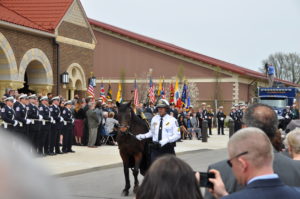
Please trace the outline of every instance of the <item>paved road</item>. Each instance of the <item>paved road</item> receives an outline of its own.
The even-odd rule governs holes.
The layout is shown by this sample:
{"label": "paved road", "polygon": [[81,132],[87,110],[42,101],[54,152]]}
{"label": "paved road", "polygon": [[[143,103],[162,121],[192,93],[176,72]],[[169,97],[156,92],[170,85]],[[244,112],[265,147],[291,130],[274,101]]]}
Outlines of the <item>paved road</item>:
{"label": "paved road", "polygon": [[[110,199],[129,198],[133,198],[134,196],[131,188],[129,197],[121,197],[121,192],[125,184],[124,179],[123,168],[119,167],[115,168],[111,168],[83,174],[67,177],[63,177],[59,179],[68,187],[71,199]],[[179,157],[189,163],[195,171],[206,171],[208,165],[212,163],[227,158],[226,149],[220,149],[218,150],[201,150],[196,152],[192,152],[181,155]],[[133,177],[131,174],[131,182],[133,185]],[[142,176],[140,176],[140,183],[142,180]]]}

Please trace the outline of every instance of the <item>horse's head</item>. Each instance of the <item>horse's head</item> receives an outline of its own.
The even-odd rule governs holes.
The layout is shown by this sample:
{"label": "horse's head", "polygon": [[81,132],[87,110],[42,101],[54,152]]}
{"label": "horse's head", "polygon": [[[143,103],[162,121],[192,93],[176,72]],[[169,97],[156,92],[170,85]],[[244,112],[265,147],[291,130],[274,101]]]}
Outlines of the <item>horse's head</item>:
{"label": "horse's head", "polygon": [[119,128],[121,132],[125,132],[129,129],[130,125],[130,122],[132,117],[133,111],[131,107],[131,101],[128,103],[118,103],[117,101],[118,112],[117,119],[118,117],[119,124]]}

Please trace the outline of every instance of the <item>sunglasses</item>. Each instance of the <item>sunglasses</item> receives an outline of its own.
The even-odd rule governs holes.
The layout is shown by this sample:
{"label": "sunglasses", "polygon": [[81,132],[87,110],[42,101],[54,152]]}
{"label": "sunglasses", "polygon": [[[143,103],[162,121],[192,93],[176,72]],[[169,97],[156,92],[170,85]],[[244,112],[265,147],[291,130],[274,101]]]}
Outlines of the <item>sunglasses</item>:
{"label": "sunglasses", "polygon": [[228,160],[227,159],[227,163],[231,168],[232,166],[231,160],[232,161],[234,159],[244,155],[248,154],[248,151],[244,152],[243,152],[239,154]]}

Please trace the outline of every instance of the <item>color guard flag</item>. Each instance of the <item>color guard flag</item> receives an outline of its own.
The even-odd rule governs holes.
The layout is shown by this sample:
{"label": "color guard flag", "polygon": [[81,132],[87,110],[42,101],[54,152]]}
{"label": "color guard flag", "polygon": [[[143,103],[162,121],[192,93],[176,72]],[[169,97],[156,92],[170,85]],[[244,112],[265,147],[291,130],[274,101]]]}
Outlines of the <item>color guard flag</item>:
{"label": "color guard flag", "polygon": [[185,105],[187,97],[187,86],[185,82],[184,84],[181,97],[181,101],[185,107]]}
{"label": "color guard flag", "polygon": [[155,100],[154,87],[151,76],[150,78],[149,87],[149,92],[148,97],[149,95],[149,101],[153,103],[155,103]]}
{"label": "color guard flag", "polygon": [[160,98],[162,99],[165,99],[166,97],[166,95],[164,87],[164,81],[163,79],[162,86],[160,94]]}
{"label": "color guard flag", "polygon": [[109,85],[107,93],[107,97],[105,98],[109,99],[112,99],[112,91],[111,84],[109,81]]}
{"label": "color guard flag", "polygon": [[139,103],[138,95],[138,91],[136,79],[135,78],[134,89],[134,103],[137,107]]}
{"label": "color guard flag", "polygon": [[117,102],[121,103],[122,101],[122,87],[120,82],[118,85],[118,91],[116,99]]}
{"label": "color guard flag", "polygon": [[91,84],[90,83],[87,91],[88,95],[93,96],[91,97],[95,98],[94,88],[95,87]]}
{"label": "color guard flag", "polygon": [[179,106],[180,108],[180,104],[178,104],[179,100],[180,100],[180,96],[178,83],[178,79],[176,79],[174,95],[174,102],[178,108]]}
{"label": "color guard flag", "polygon": [[169,101],[170,103],[174,103],[174,90],[173,83],[171,83],[170,86],[170,97]]}
{"label": "color guard flag", "polygon": [[100,92],[100,97],[105,103],[106,100],[105,91],[103,83],[101,83]]}

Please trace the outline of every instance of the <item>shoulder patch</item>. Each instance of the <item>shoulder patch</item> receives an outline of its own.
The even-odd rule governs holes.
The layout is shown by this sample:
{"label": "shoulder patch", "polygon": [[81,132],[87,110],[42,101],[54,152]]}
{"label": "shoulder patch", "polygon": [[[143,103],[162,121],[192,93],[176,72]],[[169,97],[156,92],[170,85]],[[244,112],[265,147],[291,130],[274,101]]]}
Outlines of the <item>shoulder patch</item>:
{"label": "shoulder patch", "polygon": [[63,110],[63,114],[67,113],[66,112],[66,110]]}
{"label": "shoulder patch", "polygon": [[1,112],[5,112],[5,108],[3,108],[2,107]]}
{"label": "shoulder patch", "polygon": [[20,111],[20,107],[16,107],[16,111]]}
{"label": "shoulder patch", "polygon": [[26,110],[29,110],[29,107],[27,105]]}
{"label": "shoulder patch", "polygon": [[51,108],[48,109],[52,112],[53,110],[52,106]]}
{"label": "shoulder patch", "polygon": [[43,111],[43,107],[42,106],[38,109],[41,111]]}

